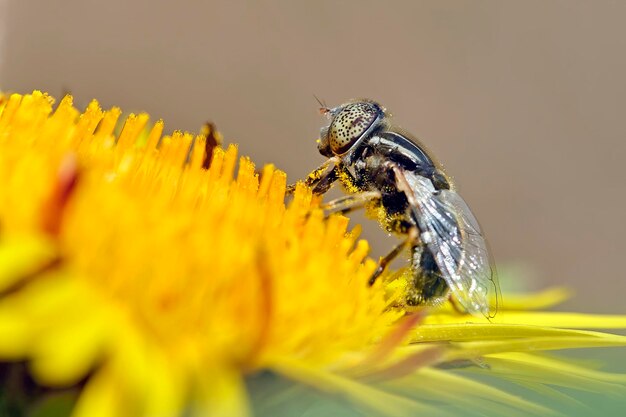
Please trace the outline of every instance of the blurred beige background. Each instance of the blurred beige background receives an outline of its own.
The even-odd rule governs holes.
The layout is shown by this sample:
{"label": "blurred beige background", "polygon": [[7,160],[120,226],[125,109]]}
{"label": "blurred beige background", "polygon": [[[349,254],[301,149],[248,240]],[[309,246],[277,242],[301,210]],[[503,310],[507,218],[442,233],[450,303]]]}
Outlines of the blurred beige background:
{"label": "blurred beige background", "polygon": [[[409,1],[213,2],[105,1],[67,0],[63,2],[0,0],[0,89],[23,92],[41,88],[57,96],[71,90],[80,106],[95,96],[106,106],[117,104],[128,110],[147,110],[154,118],[165,118],[168,128],[196,130],[205,120],[214,120],[229,142],[239,142],[241,150],[259,163],[274,162],[294,180],[302,177],[322,161],[314,144],[321,123],[313,93],[334,105],[356,96],[377,99],[392,111],[397,123],[420,137],[441,160],[482,223],[499,264],[522,264],[535,271],[535,287],[556,284],[572,286],[579,294],[573,302],[591,311],[624,311],[626,228],[624,221],[626,140],[626,2],[614,1]],[[385,253],[390,243],[379,233],[367,231],[376,242],[373,255]]]}

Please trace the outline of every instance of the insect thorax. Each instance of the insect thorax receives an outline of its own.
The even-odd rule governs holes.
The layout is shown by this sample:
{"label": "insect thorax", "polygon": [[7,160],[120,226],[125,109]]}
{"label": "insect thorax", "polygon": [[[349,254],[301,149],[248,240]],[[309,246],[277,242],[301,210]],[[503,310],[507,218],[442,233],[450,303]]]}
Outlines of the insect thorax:
{"label": "insect thorax", "polygon": [[397,188],[392,167],[386,164],[387,159],[366,147],[365,152],[357,154],[358,158],[349,166],[342,164],[339,171],[338,177],[345,191],[349,193],[358,193],[370,191],[378,191],[381,195],[381,199],[371,203],[365,207],[367,217],[377,220],[382,227],[388,232],[403,235],[407,233],[408,229],[416,225],[409,213],[409,205],[405,194]]}

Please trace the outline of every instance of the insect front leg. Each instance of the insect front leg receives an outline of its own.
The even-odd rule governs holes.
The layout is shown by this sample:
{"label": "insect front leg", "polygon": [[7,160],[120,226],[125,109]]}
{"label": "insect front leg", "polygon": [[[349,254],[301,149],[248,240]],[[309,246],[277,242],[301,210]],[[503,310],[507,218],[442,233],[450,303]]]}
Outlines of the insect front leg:
{"label": "insect front leg", "polygon": [[407,235],[405,239],[391,250],[388,254],[380,259],[378,267],[370,278],[369,282],[368,282],[370,286],[374,284],[376,280],[384,271],[389,263],[391,263],[407,246],[411,245],[415,245],[419,240],[419,232],[417,227],[413,227],[408,230]]}
{"label": "insect front leg", "polygon": [[[319,195],[326,193],[338,178],[338,169],[339,157],[331,157],[320,166],[310,173],[304,181],[306,185],[313,188],[313,193]],[[289,195],[295,193],[296,184],[287,185],[286,192]]]}
{"label": "insect front leg", "polygon": [[337,213],[346,214],[355,210],[363,208],[367,204],[374,201],[379,200],[381,196],[380,192],[374,191],[365,192],[346,196],[335,199],[321,205],[321,207],[326,213],[326,218],[331,214]]}

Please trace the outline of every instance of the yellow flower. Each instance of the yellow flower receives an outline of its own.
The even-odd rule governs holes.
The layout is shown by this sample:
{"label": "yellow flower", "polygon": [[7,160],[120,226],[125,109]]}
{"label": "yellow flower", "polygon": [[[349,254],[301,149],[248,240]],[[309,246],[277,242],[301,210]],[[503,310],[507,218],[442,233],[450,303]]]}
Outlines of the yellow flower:
{"label": "yellow flower", "polygon": [[560,290],[527,297],[505,296],[505,304],[492,322],[460,315],[445,305],[428,315],[407,313],[396,301],[405,282],[390,276],[371,288],[365,284],[377,264],[367,257],[368,244],[347,228],[348,219],[337,215],[325,220],[309,190],[299,185],[292,202],[284,206],[286,175],[270,165],[257,172],[249,158],[237,158],[236,146],[216,147],[215,132],[194,135],[178,132],[165,137],[161,120],[148,127],[148,115],[129,115],[119,134],[114,134],[121,112],[117,107],[104,112],[94,100],[81,115],[72,105],[71,97],[65,97],[54,111],[51,97],[35,91],[32,95],[2,97],[0,105],[0,362],[27,361],[36,383],[47,388],[74,387],[80,392],[73,416],[110,416],[247,415],[250,411],[246,378],[266,370],[341,396],[371,412],[388,415],[447,414],[472,406],[475,411],[545,413],[547,406],[469,377],[476,372],[517,383],[550,399],[572,400],[553,386],[585,390],[610,389],[623,393],[626,378],[535,354],[537,350],[626,345],[626,337],[576,328],[624,328],[626,318],[528,311],[555,303],[563,294]]}

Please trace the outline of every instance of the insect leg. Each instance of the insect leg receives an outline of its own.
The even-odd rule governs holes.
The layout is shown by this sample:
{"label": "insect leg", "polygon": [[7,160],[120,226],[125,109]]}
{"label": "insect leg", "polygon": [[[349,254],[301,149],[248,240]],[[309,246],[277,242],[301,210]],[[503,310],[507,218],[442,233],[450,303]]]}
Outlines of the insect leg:
{"label": "insect leg", "polygon": [[[333,183],[338,179],[337,166],[339,162],[339,158],[335,157],[330,158],[308,175],[304,182],[307,186],[312,187],[314,194],[321,195],[328,191]],[[296,184],[289,184],[286,189],[286,194],[289,195],[295,193]]]}
{"label": "insect leg", "polygon": [[389,263],[391,262],[409,245],[415,244],[416,240],[419,239],[419,233],[417,227],[413,227],[408,230],[406,239],[393,248],[388,254],[380,259],[378,267],[370,278],[369,283],[370,286],[374,284],[376,280],[384,271]]}
{"label": "insect leg", "polygon": [[467,314],[467,310],[463,308],[463,306],[456,300],[452,294],[448,294],[448,301],[449,299],[451,305],[456,312],[463,315]]}
{"label": "insect leg", "polygon": [[321,208],[327,212],[327,216],[334,213],[346,214],[350,212],[364,207],[368,203],[381,198],[381,194],[376,191],[370,191],[338,198],[330,201],[321,205]]}

